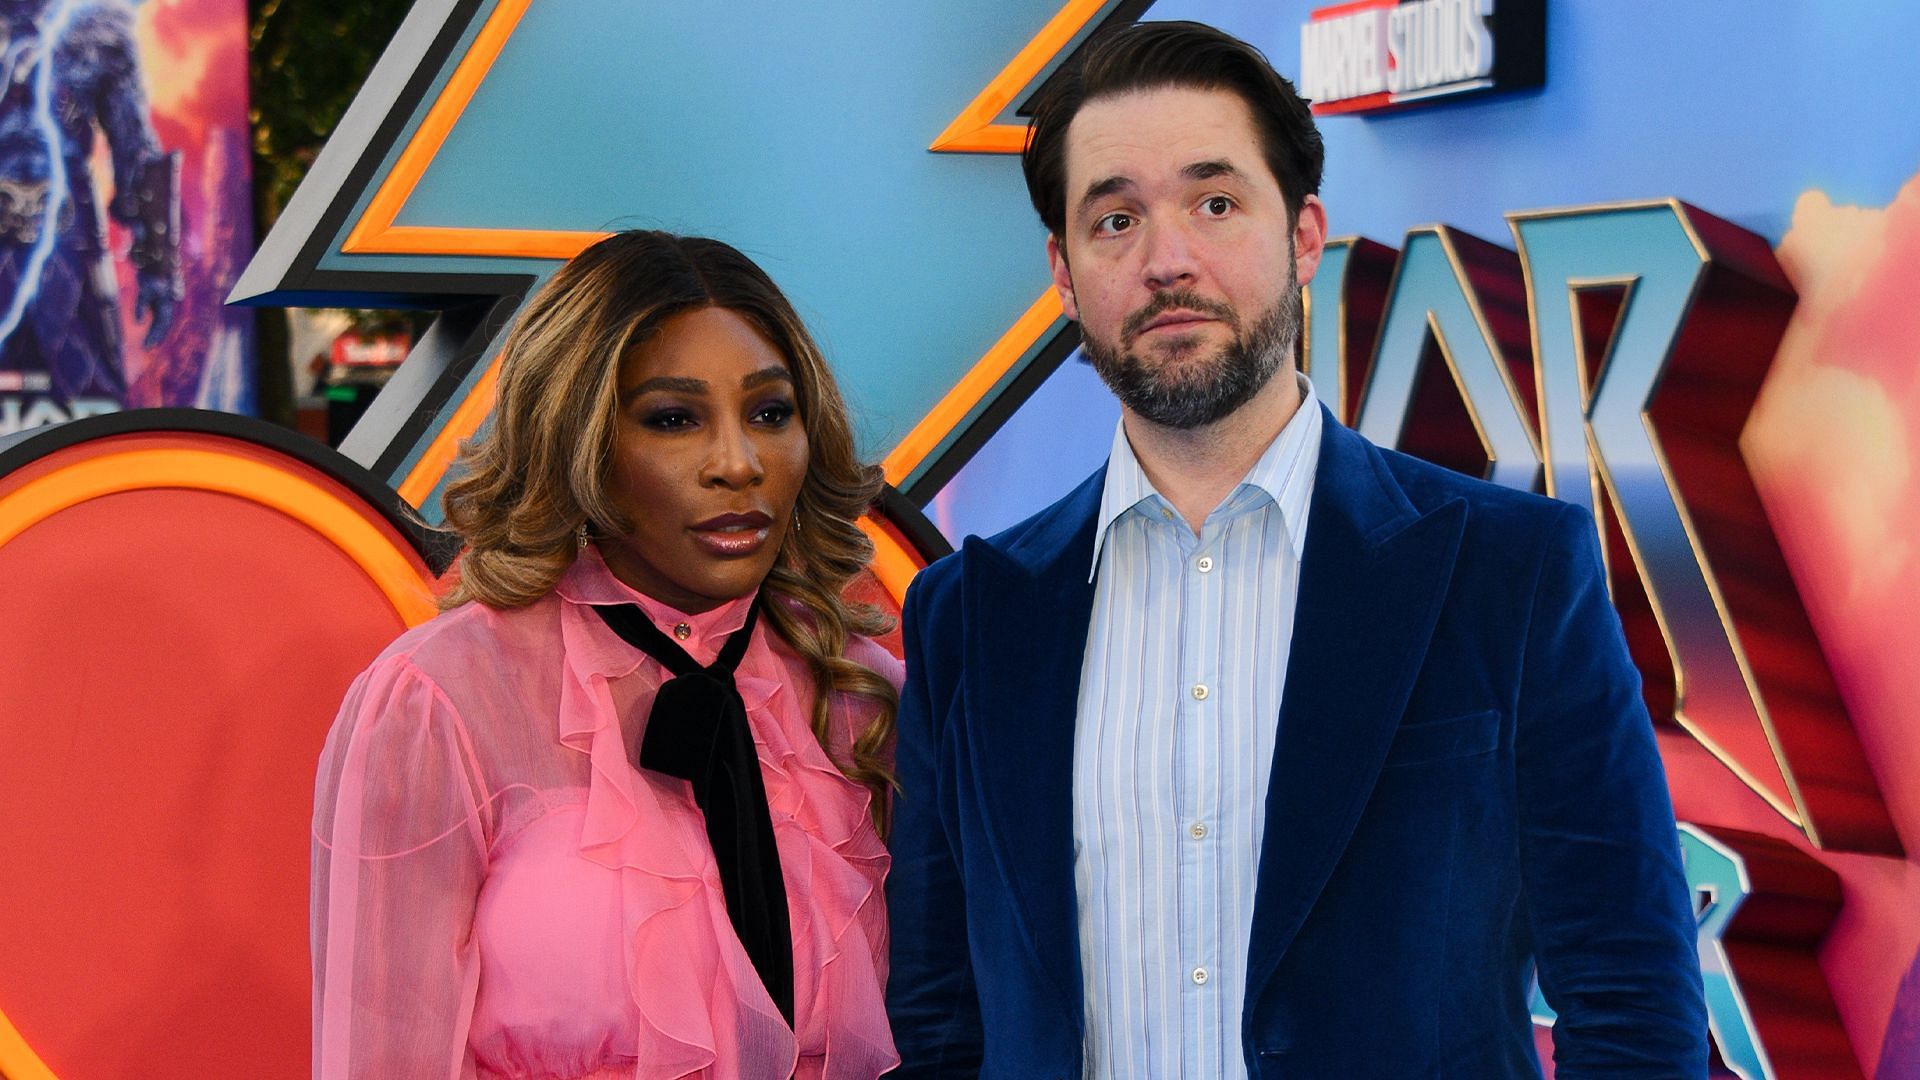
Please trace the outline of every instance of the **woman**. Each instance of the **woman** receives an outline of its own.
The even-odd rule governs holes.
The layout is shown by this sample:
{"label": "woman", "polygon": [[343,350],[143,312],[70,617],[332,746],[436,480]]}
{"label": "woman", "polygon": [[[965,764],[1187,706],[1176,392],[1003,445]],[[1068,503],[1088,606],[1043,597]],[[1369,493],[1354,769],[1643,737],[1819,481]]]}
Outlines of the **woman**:
{"label": "woman", "polygon": [[900,670],[870,639],[880,616],[842,605],[841,588],[872,554],[854,520],[877,493],[877,471],[857,463],[844,406],[822,357],[785,298],[759,268],[722,242],[635,231],[604,239],[568,263],[535,295],[506,343],[494,418],[444,497],[449,522],[469,544],[443,615],[401,636],[352,686],[327,743],[318,780],[314,849],[315,1075],[326,1077],[873,1077],[897,1062],[884,1013],[887,762]]}

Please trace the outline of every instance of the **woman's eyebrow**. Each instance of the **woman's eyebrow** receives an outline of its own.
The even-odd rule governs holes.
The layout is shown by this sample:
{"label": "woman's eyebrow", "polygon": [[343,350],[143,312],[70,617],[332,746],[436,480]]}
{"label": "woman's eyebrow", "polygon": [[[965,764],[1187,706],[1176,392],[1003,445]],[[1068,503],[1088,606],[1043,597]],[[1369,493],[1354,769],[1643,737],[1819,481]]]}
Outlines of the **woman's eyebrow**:
{"label": "woman's eyebrow", "polygon": [[772,382],[784,381],[791,384],[794,380],[789,370],[783,366],[770,366],[749,374],[743,378],[741,384],[743,389],[751,389]]}
{"label": "woman's eyebrow", "polygon": [[709,388],[707,381],[693,378],[672,376],[660,376],[646,380],[627,391],[623,396],[630,400],[648,392],[665,391],[692,394],[705,394]]}

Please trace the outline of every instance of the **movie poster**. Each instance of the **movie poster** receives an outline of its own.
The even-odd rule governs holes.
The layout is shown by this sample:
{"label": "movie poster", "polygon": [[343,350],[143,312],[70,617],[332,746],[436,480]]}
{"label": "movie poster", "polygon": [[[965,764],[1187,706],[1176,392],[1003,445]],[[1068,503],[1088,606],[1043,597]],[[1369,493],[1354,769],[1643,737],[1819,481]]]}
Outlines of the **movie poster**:
{"label": "movie poster", "polygon": [[252,247],[247,95],[247,21],[245,0],[0,0],[0,300],[0,435],[123,408],[184,406],[252,412],[251,313],[221,305]]}

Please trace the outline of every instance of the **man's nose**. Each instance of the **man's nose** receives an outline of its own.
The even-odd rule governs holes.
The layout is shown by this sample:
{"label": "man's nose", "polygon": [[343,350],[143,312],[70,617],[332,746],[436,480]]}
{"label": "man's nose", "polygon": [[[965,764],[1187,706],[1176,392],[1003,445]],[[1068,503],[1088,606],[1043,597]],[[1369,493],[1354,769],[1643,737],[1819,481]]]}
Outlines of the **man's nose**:
{"label": "man's nose", "polygon": [[1145,225],[1146,234],[1143,255],[1142,276],[1147,287],[1154,291],[1192,284],[1197,270],[1191,235],[1181,222],[1162,219]]}
{"label": "man's nose", "polygon": [[707,485],[739,489],[751,486],[760,482],[764,474],[751,433],[741,424],[716,424],[711,429],[710,451],[702,479]]}

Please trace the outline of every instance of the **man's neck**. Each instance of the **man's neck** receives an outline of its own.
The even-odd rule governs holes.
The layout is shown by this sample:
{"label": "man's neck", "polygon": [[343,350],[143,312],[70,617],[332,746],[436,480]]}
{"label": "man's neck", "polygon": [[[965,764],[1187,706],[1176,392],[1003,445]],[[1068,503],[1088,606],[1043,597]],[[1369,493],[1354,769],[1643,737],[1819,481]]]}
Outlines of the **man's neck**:
{"label": "man's neck", "polygon": [[1157,425],[1123,409],[1123,423],[1132,451],[1154,487],[1197,534],[1208,516],[1242,480],[1297,411],[1303,401],[1292,364],[1280,369],[1244,406],[1211,425],[1190,429],[1177,429]]}

